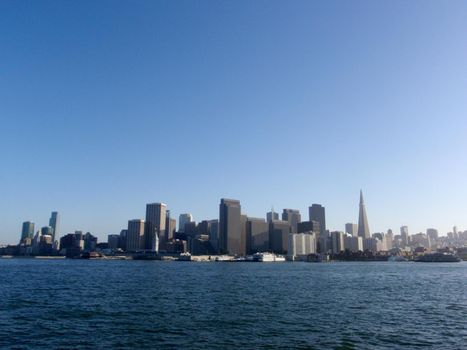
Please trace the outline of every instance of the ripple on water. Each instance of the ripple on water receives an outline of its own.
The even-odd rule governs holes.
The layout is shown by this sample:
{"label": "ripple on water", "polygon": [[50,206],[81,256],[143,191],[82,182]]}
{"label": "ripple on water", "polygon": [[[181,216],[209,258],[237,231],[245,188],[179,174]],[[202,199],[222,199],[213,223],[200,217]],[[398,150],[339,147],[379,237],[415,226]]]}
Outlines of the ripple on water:
{"label": "ripple on water", "polygon": [[28,349],[164,348],[173,349],[239,348],[254,349],[292,348],[303,349],[425,349],[463,349],[467,341],[467,264],[433,265],[369,263],[309,264],[303,263],[265,264],[185,263],[149,261],[12,260],[0,260],[0,347]]}

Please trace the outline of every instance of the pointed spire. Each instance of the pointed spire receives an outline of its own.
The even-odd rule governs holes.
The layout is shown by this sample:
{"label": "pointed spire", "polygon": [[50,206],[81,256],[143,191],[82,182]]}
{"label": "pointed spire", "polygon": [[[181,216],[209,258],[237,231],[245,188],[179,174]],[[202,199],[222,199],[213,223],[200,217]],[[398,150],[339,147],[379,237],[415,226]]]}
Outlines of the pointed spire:
{"label": "pointed spire", "polygon": [[363,194],[362,190],[360,190],[360,198],[359,213],[358,232],[358,236],[362,237],[363,239],[371,237],[368,222],[365,205],[364,203]]}

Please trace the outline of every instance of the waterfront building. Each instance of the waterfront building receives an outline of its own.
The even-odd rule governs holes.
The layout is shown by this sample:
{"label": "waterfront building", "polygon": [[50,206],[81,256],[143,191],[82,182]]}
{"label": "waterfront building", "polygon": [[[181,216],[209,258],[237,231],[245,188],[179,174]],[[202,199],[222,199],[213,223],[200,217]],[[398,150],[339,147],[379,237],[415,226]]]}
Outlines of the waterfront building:
{"label": "waterfront building", "polygon": [[283,221],[288,221],[290,226],[291,232],[292,233],[297,233],[297,226],[301,221],[301,215],[299,210],[293,209],[283,209],[282,218]]}
{"label": "waterfront building", "polygon": [[54,242],[59,239],[60,219],[59,213],[57,211],[53,211],[49,220],[49,225],[53,230],[52,236],[53,238],[53,242]]}
{"label": "waterfront building", "polygon": [[347,234],[344,243],[345,249],[355,253],[360,251],[362,252],[364,251],[363,246],[363,241],[362,237],[358,236],[356,237],[349,234]]}
{"label": "waterfront building", "polygon": [[166,204],[162,203],[151,203],[146,205],[146,219],[144,225],[145,230],[144,233],[144,248],[147,250],[154,250],[156,244],[155,240],[157,235],[159,241],[161,238],[164,245],[165,241],[166,221]]}
{"label": "waterfront building", "polygon": [[350,223],[346,223],[345,226],[345,233],[349,234],[355,237],[359,236],[358,235],[358,224]]}
{"label": "waterfront building", "polygon": [[270,222],[274,220],[279,220],[279,214],[275,212],[273,211],[275,210],[271,210],[271,212],[267,212],[266,219],[267,217],[267,222]]}
{"label": "waterfront building", "polygon": [[84,250],[88,252],[91,252],[96,250],[97,242],[97,237],[93,236],[90,232],[87,232],[84,236]]}
{"label": "waterfront building", "polygon": [[29,221],[25,221],[27,222],[23,222],[22,226],[21,241],[22,243],[25,239],[29,239],[32,240],[34,236],[34,223]]}
{"label": "waterfront building", "polygon": [[290,233],[290,226],[288,222],[279,220],[274,220],[269,223],[269,238],[270,248],[271,252],[278,254],[286,254],[288,245],[288,237]]}
{"label": "waterfront building", "polygon": [[375,238],[366,238],[364,239],[363,240],[363,250],[366,251],[376,252],[378,250],[377,241],[379,241]]}
{"label": "waterfront building", "polygon": [[229,254],[234,255],[241,254],[242,250],[241,243],[242,245],[241,209],[240,202],[237,200],[222,198],[219,208],[219,250],[221,254]]}
{"label": "waterfront building", "polygon": [[115,250],[119,248],[119,245],[120,235],[116,234],[111,234],[109,235],[108,236],[108,242],[107,240],[108,245],[108,249]]}
{"label": "waterfront building", "polygon": [[309,209],[309,220],[312,221],[317,221],[319,224],[320,234],[324,234],[326,230],[325,208],[325,207],[319,204],[312,204],[312,205]]}
{"label": "waterfront building", "polygon": [[370,231],[368,223],[367,215],[362,191],[360,191],[359,215],[358,232],[358,236],[362,237],[363,239],[367,239],[371,238]]}
{"label": "waterfront building", "polygon": [[66,235],[60,238],[60,253],[69,257],[75,257],[79,256],[84,248],[84,235],[79,231],[75,231],[75,233],[66,234]]}
{"label": "waterfront building", "polygon": [[247,244],[246,250],[248,254],[253,254],[259,252],[269,252],[269,223],[262,218],[258,218],[248,217],[246,222]]}
{"label": "waterfront building", "polygon": [[121,250],[126,251],[127,233],[128,232],[127,229],[122,229],[120,232],[119,239],[119,243],[118,248],[123,249]]}
{"label": "waterfront building", "polygon": [[184,213],[179,215],[179,232],[181,232],[183,233],[185,229],[185,224],[188,223],[194,222],[192,214],[188,213]]}
{"label": "waterfront building", "polygon": [[[126,250],[132,252],[138,251],[140,250],[144,250],[146,246],[146,240],[145,221],[141,219],[128,220],[128,227],[126,237]],[[152,238],[150,239],[151,243],[152,243]]]}
{"label": "waterfront building", "polygon": [[298,257],[301,260],[306,260],[306,256],[310,254],[316,254],[317,250],[316,243],[316,234],[312,232],[307,233],[293,233],[289,234],[287,253],[290,260],[296,260]]}
{"label": "waterfront building", "polygon": [[341,252],[341,251],[345,251],[345,232],[335,231],[331,233],[331,249],[333,254],[337,254]]}

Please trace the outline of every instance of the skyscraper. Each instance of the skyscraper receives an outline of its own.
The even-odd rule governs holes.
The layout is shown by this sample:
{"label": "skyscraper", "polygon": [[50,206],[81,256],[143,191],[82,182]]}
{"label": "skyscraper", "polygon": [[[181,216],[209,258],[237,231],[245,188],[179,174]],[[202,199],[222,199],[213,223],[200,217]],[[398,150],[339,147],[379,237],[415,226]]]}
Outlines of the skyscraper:
{"label": "skyscraper", "polygon": [[166,204],[162,203],[149,203],[146,207],[145,236],[145,249],[150,250],[154,250],[155,233],[159,239],[164,239],[165,232],[166,226]]}
{"label": "skyscraper", "polygon": [[315,221],[319,222],[320,228],[320,234],[324,234],[326,230],[325,208],[325,207],[319,204],[312,204],[312,205],[309,209],[309,220],[311,221]]}
{"label": "skyscraper", "polygon": [[192,214],[189,213],[179,214],[179,232],[185,232],[185,224],[188,223],[195,221],[193,219],[193,218]]}
{"label": "skyscraper", "polygon": [[362,237],[363,239],[370,238],[371,238],[370,231],[367,218],[366,210],[364,202],[362,190],[360,192],[359,217],[358,228],[358,236]]}
{"label": "skyscraper", "polygon": [[128,220],[128,228],[126,236],[126,251],[136,251],[145,249],[145,221],[140,219]]}
{"label": "skyscraper", "polygon": [[240,202],[236,200],[222,198],[219,208],[219,247],[220,253],[225,254],[227,253],[232,254],[240,254],[242,250],[241,248],[242,238],[241,215],[241,209]]}
{"label": "skyscraper", "polygon": [[283,209],[282,218],[283,221],[288,221],[291,227],[291,233],[297,233],[297,224],[301,222],[301,216],[299,210],[291,209]]}
{"label": "skyscraper", "polygon": [[400,229],[402,243],[403,247],[405,247],[409,245],[409,233],[408,226],[402,226]]}
{"label": "skyscraper", "polygon": [[22,241],[26,238],[30,238],[32,241],[34,234],[34,223],[29,221],[25,221],[27,222],[23,222],[22,227],[21,241]]}
{"label": "skyscraper", "polygon": [[59,213],[55,211],[53,211],[49,220],[49,226],[52,227],[53,231],[52,236],[52,241],[54,242],[59,239],[59,234],[60,218]]}

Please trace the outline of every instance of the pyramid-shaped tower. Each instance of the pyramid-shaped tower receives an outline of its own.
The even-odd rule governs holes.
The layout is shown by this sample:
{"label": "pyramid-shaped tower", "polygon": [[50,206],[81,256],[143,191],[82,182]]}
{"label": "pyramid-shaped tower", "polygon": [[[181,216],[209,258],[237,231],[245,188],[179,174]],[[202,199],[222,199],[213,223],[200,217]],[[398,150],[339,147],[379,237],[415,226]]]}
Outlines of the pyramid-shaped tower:
{"label": "pyramid-shaped tower", "polygon": [[360,192],[359,217],[358,226],[358,236],[362,237],[363,239],[367,238],[371,238],[366,211],[363,196],[362,189]]}

